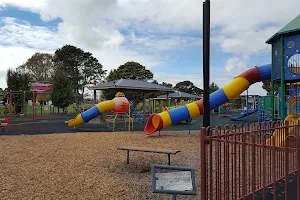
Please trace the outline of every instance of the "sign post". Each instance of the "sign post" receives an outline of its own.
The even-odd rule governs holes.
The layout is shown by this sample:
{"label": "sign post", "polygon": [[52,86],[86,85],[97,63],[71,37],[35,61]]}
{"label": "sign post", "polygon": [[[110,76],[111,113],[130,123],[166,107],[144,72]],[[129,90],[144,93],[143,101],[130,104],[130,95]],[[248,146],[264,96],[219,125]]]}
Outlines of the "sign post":
{"label": "sign post", "polygon": [[196,195],[195,177],[194,173],[194,169],[175,166],[163,165],[152,165],[152,192],[155,193],[160,193],[171,194],[172,196],[172,200],[176,200],[176,195],[180,194],[181,195]]}

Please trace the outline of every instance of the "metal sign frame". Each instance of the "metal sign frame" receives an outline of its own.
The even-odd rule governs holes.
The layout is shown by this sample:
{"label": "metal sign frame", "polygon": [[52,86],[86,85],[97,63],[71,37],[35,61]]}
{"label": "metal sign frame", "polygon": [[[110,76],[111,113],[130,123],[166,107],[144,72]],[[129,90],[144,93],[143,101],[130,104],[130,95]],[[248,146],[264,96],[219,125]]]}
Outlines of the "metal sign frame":
{"label": "metal sign frame", "polygon": [[[186,195],[196,195],[196,189],[195,178],[195,174],[194,169],[190,168],[181,167],[177,166],[161,165],[154,165],[156,164],[152,165],[151,175],[152,179],[152,192],[155,193],[161,193],[170,194],[177,195],[175,194]],[[189,171],[191,172],[192,188],[194,188],[190,191],[174,190],[166,190],[162,189],[158,190],[156,188],[156,176],[155,176],[157,169],[164,169],[178,171]]]}

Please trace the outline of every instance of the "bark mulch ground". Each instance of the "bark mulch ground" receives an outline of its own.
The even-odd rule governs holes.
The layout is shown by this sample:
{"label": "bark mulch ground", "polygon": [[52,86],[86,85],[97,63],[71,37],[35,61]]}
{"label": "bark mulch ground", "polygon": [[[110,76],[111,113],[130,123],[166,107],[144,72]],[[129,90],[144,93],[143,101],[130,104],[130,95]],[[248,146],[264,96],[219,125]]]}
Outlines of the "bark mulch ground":
{"label": "bark mulch ground", "polygon": [[[76,133],[39,135],[0,136],[0,193],[1,199],[107,199],[126,199],[130,200],[149,199],[171,199],[170,195],[165,195],[153,194],[151,191],[151,164],[167,164],[167,155],[137,152],[132,152],[129,165],[126,164],[126,151],[121,151],[115,150],[117,146],[143,147],[148,148],[178,149],[183,151],[174,156],[171,155],[171,164],[177,166],[190,167],[195,169],[196,181],[197,188],[199,188],[199,172],[200,168],[199,141],[199,131],[193,131],[190,136],[182,132],[164,132],[162,136],[148,136],[141,132]],[[199,189],[196,196],[177,196],[177,199],[199,199]]]}

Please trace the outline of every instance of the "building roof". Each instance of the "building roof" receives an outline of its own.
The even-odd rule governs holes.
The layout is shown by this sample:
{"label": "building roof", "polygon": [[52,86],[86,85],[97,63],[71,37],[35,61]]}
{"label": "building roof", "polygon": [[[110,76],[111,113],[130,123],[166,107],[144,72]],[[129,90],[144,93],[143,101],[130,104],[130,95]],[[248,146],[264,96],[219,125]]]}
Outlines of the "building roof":
{"label": "building roof", "polygon": [[100,83],[99,84],[88,87],[88,89],[93,90],[100,90],[119,89],[132,90],[151,91],[158,91],[169,92],[173,92],[176,90],[175,89],[167,87],[157,84],[144,81],[140,80],[124,79],[121,79],[112,81],[108,82]]}
{"label": "building roof", "polygon": [[294,32],[300,32],[300,15],[299,15],[295,18],[281,29],[265,42],[269,44],[270,44],[277,38],[281,35],[282,35]]}
{"label": "building roof", "polygon": [[[196,95],[183,92],[177,91],[173,92],[175,93],[170,93],[169,96],[168,94],[169,98],[193,98],[200,99],[203,97],[201,96]],[[156,98],[167,98],[167,96],[167,95],[161,95]]]}

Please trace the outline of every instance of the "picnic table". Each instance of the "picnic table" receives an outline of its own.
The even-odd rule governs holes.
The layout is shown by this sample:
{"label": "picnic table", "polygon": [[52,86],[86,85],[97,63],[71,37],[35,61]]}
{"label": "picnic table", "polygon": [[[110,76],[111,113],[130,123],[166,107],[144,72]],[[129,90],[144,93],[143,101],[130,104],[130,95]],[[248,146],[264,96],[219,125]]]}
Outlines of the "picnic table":
{"label": "picnic table", "polygon": [[117,147],[117,150],[122,150],[127,151],[127,164],[129,164],[129,152],[131,151],[144,152],[157,153],[164,154],[168,154],[168,165],[170,165],[171,164],[170,157],[171,154],[175,155],[176,154],[179,152],[182,152],[179,150],[175,150],[159,149],[150,149],[138,147]]}

